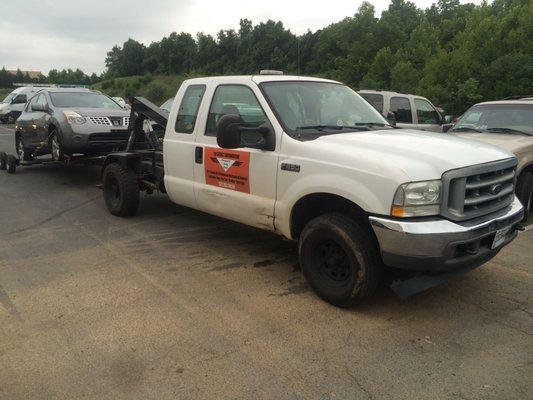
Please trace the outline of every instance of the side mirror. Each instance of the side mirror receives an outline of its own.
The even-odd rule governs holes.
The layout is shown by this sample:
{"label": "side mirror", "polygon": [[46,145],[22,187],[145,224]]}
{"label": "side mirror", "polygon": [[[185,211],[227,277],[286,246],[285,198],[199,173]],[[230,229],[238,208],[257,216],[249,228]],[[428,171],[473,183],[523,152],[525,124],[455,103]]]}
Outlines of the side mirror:
{"label": "side mirror", "polygon": [[275,150],[275,136],[272,128],[268,122],[256,127],[248,127],[243,124],[241,117],[234,114],[228,114],[221,117],[217,124],[217,143],[221,148],[232,149],[243,147],[254,148],[270,151]]}
{"label": "side mirror", "polygon": [[452,123],[446,123],[441,126],[441,129],[443,133],[447,133],[452,127],[453,129],[454,124]]}
{"label": "side mirror", "polygon": [[396,125],[396,116],[394,112],[389,111],[386,118],[391,125],[395,127]]}
{"label": "side mirror", "polygon": [[445,115],[442,119],[442,124],[450,124],[452,121],[452,116],[450,115]]}
{"label": "side mirror", "polygon": [[32,111],[42,112],[46,112],[47,110],[47,106],[42,104],[39,104],[35,103],[37,104],[32,104],[31,107]]}

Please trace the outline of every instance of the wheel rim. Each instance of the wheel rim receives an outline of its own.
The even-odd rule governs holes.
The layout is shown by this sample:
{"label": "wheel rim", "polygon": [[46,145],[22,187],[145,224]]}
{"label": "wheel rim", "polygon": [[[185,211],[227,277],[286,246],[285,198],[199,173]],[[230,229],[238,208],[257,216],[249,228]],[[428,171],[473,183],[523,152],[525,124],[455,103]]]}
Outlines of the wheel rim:
{"label": "wheel rim", "polygon": [[336,282],[346,282],[350,277],[350,260],[345,250],[336,242],[329,240],[319,245],[316,250],[317,252],[317,261],[322,275]]}
{"label": "wheel rim", "polygon": [[60,147],[56,136],[54,134],[52,137],[51,144],[52,150],[52,156],[55,160],[59,160],[60,156]]}
{"label": "wheel rim", "polygon": [[19,158],[19,160],[25,160],[25,153],[24,146],[21,139],[18,139],[17,142],[17,151]]}
{"label": "wheel rim", "polygon": [[119,184],[117,179],[113,176],[108,176],[106,180],[106,198],[109,204],[113,209],[119,206],[121,199],[121,193]]}

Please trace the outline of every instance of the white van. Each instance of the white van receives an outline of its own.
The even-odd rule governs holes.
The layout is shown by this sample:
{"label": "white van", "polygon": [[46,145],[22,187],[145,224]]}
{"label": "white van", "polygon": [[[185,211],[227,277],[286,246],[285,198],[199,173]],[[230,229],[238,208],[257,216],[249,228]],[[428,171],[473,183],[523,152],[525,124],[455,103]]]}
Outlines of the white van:
{"label": "white van", "polygon": [[14,123],[21,113],[27,101],[37,92],[43,88],[41,87],[27,86],[29,87],[20,87],[12,91],[0,104],[0,121],[4,123]]}

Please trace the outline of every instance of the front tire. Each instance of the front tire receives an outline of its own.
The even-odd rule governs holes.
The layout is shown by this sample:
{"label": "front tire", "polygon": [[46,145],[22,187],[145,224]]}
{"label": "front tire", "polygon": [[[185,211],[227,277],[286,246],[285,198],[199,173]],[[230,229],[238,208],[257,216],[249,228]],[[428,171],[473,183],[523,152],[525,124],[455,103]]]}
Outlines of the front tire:
{"label": "front tire", "polygon": [[516,194],[519,199],[523,205],[525,209],[525,214],[523,222],[526,222],[531,216],[533,204],[533,173],[529,172],[524,172],[520,177],[518,181],[517,186]]}
{"label": "front tire", "polygon": [[105,169],[103,175],[103,192],[106,205],[111,214],[122,217],[127,217],[135,215],[138,209],[140,200],[140,191],[137,177],[134,171],[130,169],[124,168],[119,163],[111,163]]}
{"label": "front tire", "polygon": [[33,158],[31,152],[27,150],[27,149],[24,145],[22,138],[18,135],[17,134],[15,142],[16,150],[19,160],[24,161],[31,161]]}
{"label": "front tire", "polygon": [[57,130],[53,130],[50,134],[49,138],[49,142],[50,152],[53,160],[56,161],[63,161],[64,159],[64,152]]}
{"label": "front tire", "polygon": [[381,280],[382,266],[377,245],[371,234],[363,224],[344,215],[331,213],[319,216],[308,223],[300,236],[299,243],[299,256],[300,264],[307,281],[319,297],[334,305],[342,307],[351,307],[372,295]]}

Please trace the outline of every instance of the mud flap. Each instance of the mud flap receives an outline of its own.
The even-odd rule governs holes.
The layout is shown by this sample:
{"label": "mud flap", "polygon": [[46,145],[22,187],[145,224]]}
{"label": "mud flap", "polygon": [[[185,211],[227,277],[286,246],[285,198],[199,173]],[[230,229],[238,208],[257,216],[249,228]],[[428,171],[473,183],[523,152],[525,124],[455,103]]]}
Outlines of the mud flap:
{"label": "mud flap", "polygon": [[427,273],[420,274],[405,280],[395,280],[390,286],[391,288],[399,297],[403,299],[439,285],[471,271],[481,266],[481,264],[474,264],[474,265],[447,272],[431,274]]}

